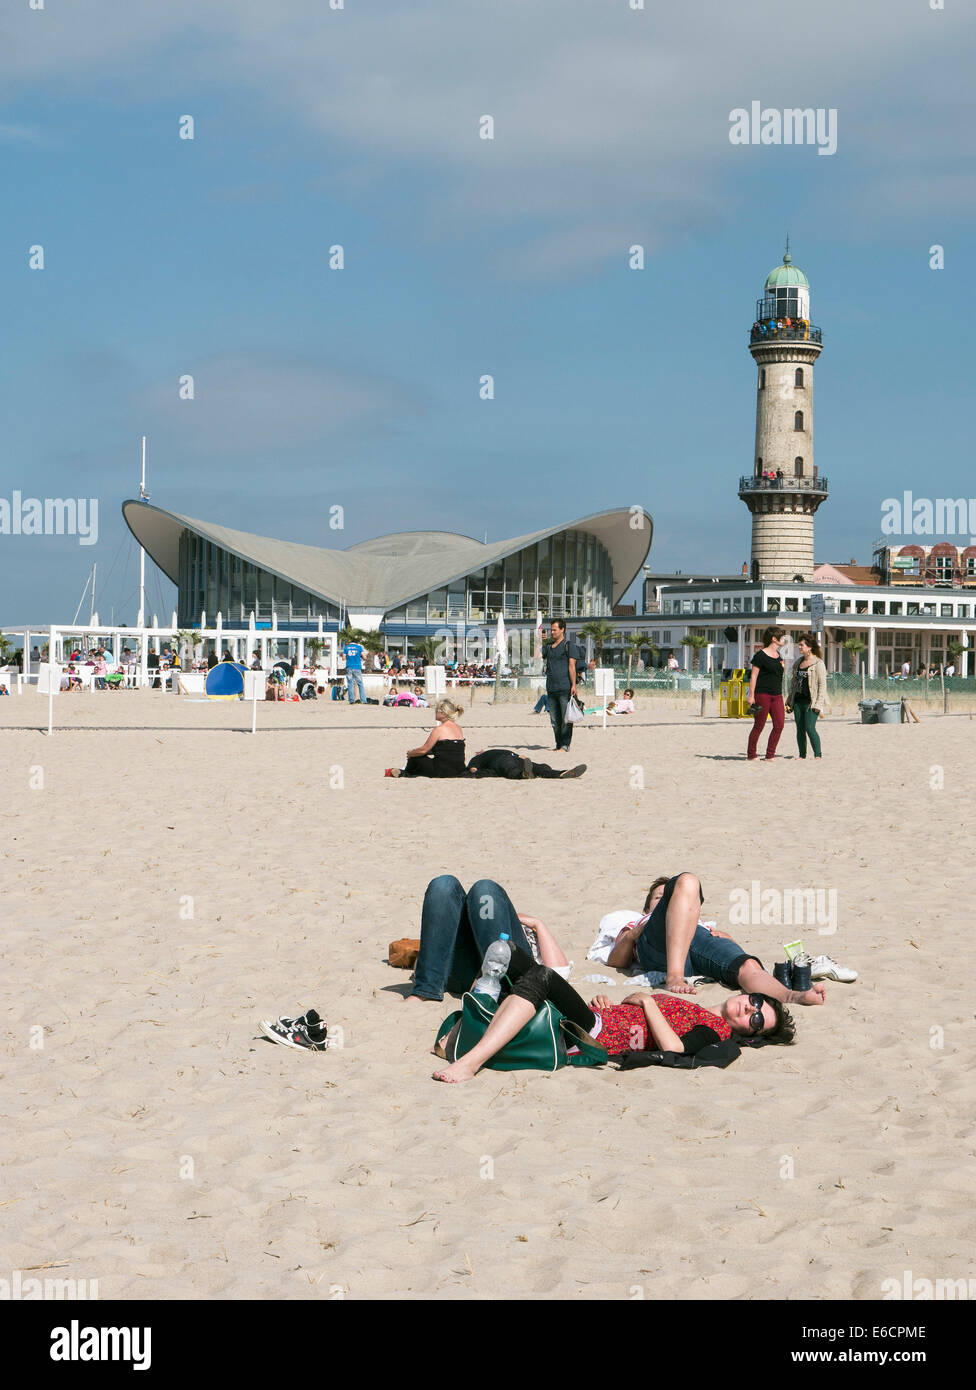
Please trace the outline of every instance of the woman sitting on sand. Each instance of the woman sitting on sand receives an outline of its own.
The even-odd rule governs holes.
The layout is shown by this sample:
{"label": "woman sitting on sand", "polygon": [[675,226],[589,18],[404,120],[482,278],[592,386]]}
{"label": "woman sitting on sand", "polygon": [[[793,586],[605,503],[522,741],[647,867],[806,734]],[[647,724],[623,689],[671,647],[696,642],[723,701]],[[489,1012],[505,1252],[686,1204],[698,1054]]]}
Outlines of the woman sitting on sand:
{"label": "woman sitting on sand", "polygon": [[[600,1042],[611,1056],[630,1051],[655,1050],[693,1054],[712,1044],[738,1035],[748,1039],[762,1036],[764,1043],[792,1044],[795,1035],[791,1016],[779,1001],[762,994],[731,994],[718,1010],[710,1010],[690,1000],[667,994],[638,991],[616,1006],[604,996],[596,996],[588,1007],[580,995],[552,968],[534,963],[524,952],[515,949],[506,974],[513,985],[512,993],[503,999],[481,1040],[464,1056],[433,1074],[434,1079],[452,1084],[472,1079],[480,1068],[522,1030],[545,1001],[550,1001],[561,1013]],[[442,1057],[452,1038],[450,1034],[438,1040],[435,1052]]]}
{"label": "woman sitting on sand", "polygon": [[465,775],[465,748],[463,732],[457,722],[464,710],[446,698],[438,702],[435,712],[437,723],[422,746],[407,752],[407,764],[403,769],[389,768],[384,775],[394,777],[411,777],[418,776],[440,778],[460,777]]}

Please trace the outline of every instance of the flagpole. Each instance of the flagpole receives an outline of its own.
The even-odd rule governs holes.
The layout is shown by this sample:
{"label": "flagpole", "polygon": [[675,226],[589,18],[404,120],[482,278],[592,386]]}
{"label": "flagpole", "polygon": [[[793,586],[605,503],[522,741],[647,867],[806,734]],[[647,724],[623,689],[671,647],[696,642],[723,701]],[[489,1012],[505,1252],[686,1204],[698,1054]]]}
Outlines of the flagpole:
{"label": "flagpole", "polygon": [[[144,626],[145,612],[145,548],[140,544],[140,589],[139,610],[137,624],[140,628]],[[140,500],[148,500],[145,486],[146,480],[146,437],[142,436],[142,464],[141,481],[139,494]]]}

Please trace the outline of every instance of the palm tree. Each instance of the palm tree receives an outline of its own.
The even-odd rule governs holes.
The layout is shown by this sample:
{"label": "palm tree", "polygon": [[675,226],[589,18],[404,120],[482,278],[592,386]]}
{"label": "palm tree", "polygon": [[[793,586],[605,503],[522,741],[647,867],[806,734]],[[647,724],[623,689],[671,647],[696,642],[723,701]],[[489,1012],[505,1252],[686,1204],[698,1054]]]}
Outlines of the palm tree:
{"label": "palm tree", "polygon": [[419,650],[424,659],[425,666],[441,664],[443,660],[443,640],[427,637],[420,644]]}
{"label": "palm tree", "polygon": [[947,652],[953,663],[956,663],[962,653],[966,648],[962,642],[957,639],[950,639],[947,643]]}
{"label": "palm tree", "polygon": [[592,638],[594,645],[595,657],[598,665],[602,665],[602,651],[604,644],[612,639],[615,634],[615,630],[610,624],[597,620],[592,620],[581,627],[578,634],[585,638]]}
{"label": "palm tree", "polygon": [[659,648],[644,637],[639,635],[631,637],[627,642],[626,647],[628,660],[627,675],[627,684],[630,685],[632,664],[635,657],[639,657],[642,650],[649,649],[655,658],[659,653]]}
{"label": "palm tree", "polygon": [[12,643],[0,632],[0,666],[7,665],[15,650]]}
{"label": "palm tree", "polygon": [[694,649],[693,668],[697,673],[699,668],[700,656],[700,652],[709,645],[709,639],[706,633],[688,633],[681,640],[681,645]]}
{"label": "palm tree", "polygon": [[857,656],[866,649],[866,645],[859,637],[853,636],[846,639],[842,644],[844,649],[850,653],[855,675],[857,673],[858,665]]}

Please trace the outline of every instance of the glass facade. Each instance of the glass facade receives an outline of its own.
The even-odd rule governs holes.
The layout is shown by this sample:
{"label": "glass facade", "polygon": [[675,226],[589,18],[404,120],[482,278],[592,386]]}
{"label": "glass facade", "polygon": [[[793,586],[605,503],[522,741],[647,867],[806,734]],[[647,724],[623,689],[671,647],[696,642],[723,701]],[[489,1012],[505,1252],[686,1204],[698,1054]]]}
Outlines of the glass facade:
{"label": "glass facade", "polygon": [[307,592],[238,557],[191,531],[184,529],[179,543],[178,620],[180,627],[189,628],[199,623],[201,612],[206,611],[208,622],[213,622],[219,611],[227,624],[247,623],[253,611],[256,622],[269,622],[276,612],[279,623],[316,621],[320,615],[325,621],[338,621],[338,606]]}
{"label": "glass facade", "polygon": [[448,589],[439,589],[385,614],[390,623],[495,622],[500,612],[507,621],[533,619],[538,611],[547,617],[592,618],[609,616],[612,609],[612,564],[608,551],[598,539],[584,532],[568,531],[539,542],[452,583]]}
{"label": "glass facade", "polygon": [[[533,620],[538,611],[546,617],[597,618],[611,615],[613,582],[611,555],[597,538],[585,532],[569,531],[537,543],[388,612],[385,618],[392,623],[439,625],[460,622],[493,623],[501,612],[507,621]],[[236,556],[206,538],[184,528],[179,543],[178,620],[183,628],[198,623],[203,610],[211,623],[219,611],[227,624],[247,623],[252,611],[257,622],[269,622],[275,613],[279,623],[339,620],[338,607]]]}

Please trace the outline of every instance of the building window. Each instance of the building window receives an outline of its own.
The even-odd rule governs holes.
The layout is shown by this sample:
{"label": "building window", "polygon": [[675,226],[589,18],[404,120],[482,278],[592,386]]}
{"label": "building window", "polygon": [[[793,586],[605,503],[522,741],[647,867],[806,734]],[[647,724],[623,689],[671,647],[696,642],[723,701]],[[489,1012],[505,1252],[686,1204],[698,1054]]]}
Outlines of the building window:
{"label": "building window", "polygon": [[884,614],[886,610],[884,601],[874,601],[872,604],[872,614]]}
{"label": "building window", "polygon": [[940,617],[953,617],[953,604],[940,604]]}
{"label": "building window", "polygon": [[795,475],[798,477],[804,477],[804,461],[802,456],[796,456],[794,460],[794,465]]}
{"label": "building window", "polygon": [[802,432],[804,428],[803,411],[796,411],[794,418],[794,430],[797,432]]}
{"label": "building window", "polygon": [[762,471],[762,466],[763,462],[761,457],[758,457],[756,461],[755,470],[755,476],[760,478]]}
{"label": "building window", "polygon": [[766,369],[760,369],[760,378],[759,389],[764,391],[766,383]]}
{"label": "building window", "polygon": [[804,388],[804,373],[802,368],[797,368],[795,371],[795,375],[794,384],[796,388]]}
{"label": "building window", "polygon": [[903,611],[902,603],[893,601],[889,606],[889,615],[901,615]]}

